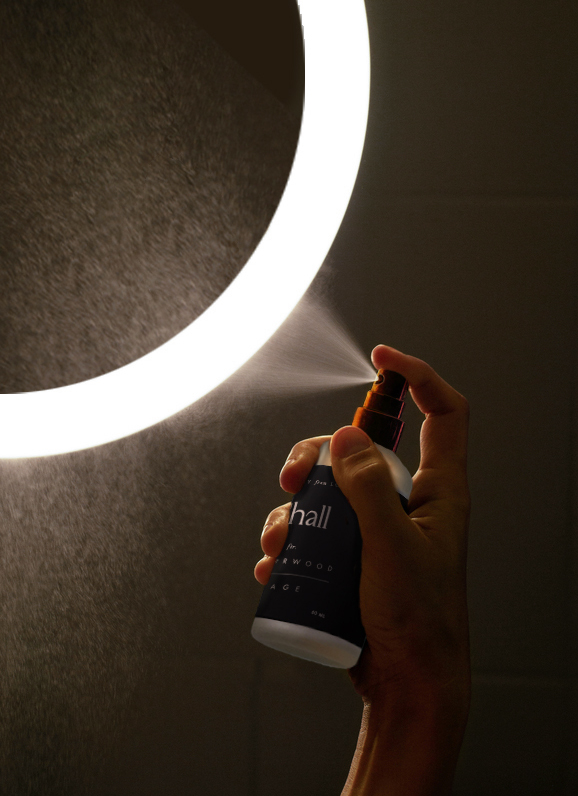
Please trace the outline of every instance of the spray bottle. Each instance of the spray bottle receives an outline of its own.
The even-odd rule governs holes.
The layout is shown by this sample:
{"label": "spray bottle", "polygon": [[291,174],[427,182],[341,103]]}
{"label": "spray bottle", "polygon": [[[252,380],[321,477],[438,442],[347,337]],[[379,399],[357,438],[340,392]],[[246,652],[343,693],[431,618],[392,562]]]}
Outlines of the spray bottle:
{"label": "spray bottle", "polygon": [[[334,481],[328,441],[320,449],[318,459],[300,492],[295,495],[290,508],[289,529],[284,549],[276,561],[268,584],[264,587],[252,628],[252,637],[267,646],[307,660],[338,668],[350,668],[357,663],[365,641],[359,606],[359,586],[361,570],[361,538],[357,518],[349,503]],[[412,477],[395,454],[404,424],[401,419],[408,382],[399,373],[381,369],[362,407],[357,408],[352,424],[363,429],[374,442],[389,465],[395,487],[405,508],[411,491]]]}

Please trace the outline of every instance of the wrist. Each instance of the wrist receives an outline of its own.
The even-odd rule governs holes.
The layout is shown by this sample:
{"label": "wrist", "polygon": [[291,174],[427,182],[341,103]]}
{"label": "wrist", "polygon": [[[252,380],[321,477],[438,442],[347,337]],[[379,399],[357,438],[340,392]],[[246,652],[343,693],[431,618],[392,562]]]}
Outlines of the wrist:
{"label": "wrist", "polygon": [[390,683],[374,690],[371,697],[366,696],[363,720],[358,746],[344,795],[355,796],[380,796],[391,793],[397,796],[444,796],[449,795],[468,716],[470,696],[469,672],[446,682],[409,680]]}
{"label": "wrist", "polygon": [[468,715],[471,693],[471,680],[469,651],[465,651],[463,656],[446,661],[436,667],[431,664],[427,667],[415,666],[413,670],[409,664],[404,662],[403,671],[397,674],[389,670],[386,677],[380,679],[362,695],[365,704],[378,710],[387,709],[393,716],[397,713],[415,715],[425,721],[428,716],[431,720],[449,713]]}

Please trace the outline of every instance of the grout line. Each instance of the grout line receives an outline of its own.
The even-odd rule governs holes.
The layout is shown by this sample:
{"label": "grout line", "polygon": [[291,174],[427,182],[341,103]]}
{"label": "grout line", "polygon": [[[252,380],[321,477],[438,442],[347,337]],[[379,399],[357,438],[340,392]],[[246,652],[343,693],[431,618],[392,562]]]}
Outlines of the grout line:
{"label": "grout line", "polygon": [[473,685],[505,685],[525,687],[578,689],[578,676],[523,675],[496,673],[474,673],[472,675],[472,681]]}
{"label": "grout line", "polygon": [[464,194],[398,194],[385,192],[382,197],[382,201],[386,204],[391,203],[401,204],[432,203],[450,205],[458,205],[466,203],[476,205],[515,206],[542,207],[546,205],[572,209],[578,207],[578,196],[540,195],[535,195]]}

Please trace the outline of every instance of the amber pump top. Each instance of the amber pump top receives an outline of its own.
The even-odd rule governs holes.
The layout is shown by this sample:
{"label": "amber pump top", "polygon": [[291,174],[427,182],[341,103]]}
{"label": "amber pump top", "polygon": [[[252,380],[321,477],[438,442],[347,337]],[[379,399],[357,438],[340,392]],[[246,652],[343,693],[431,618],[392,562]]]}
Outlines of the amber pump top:
{"label": "amber pump top", "polygon": [[374,442],[395,452],[399,443],[404,424],[401,418],[405,403],[403,399],[408,389],[408,382],[402,375],[390,370],[380,369],[362,407],[357,408],[352,425],[363,429]]}

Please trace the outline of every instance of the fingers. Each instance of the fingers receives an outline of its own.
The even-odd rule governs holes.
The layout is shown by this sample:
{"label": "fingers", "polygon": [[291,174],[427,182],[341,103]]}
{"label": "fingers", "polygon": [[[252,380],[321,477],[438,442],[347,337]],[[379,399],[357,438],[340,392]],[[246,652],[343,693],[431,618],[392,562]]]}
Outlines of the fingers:
{"label": "fingers", "polygon": [[331,446],[332,469],[338,485],[347,498],[358,517],[363,534],[367,533],[369,529],[382,527],[389,517],[395,517],[405,522],[406,516],[394,486],[389,467],[378,450],[365,432],[355,427],[349,426],[338,430],[332,437]]}
{"label": "fingers", "polygon": [[261,537],[261,545],[265,555],[257,564],[254,571],[255,577],[260,584],[265,585],[268,581],[276,559],[280,554],[284,546],[288,531],[288,522],[289,516],[290,502],[273,510],[269,515],[265,524]]}
{"label": "fingers", "polygon": [[254,577],[263,586],[267,584],[270,578],[275,561],[276,559],[265,556],[257,563],[254,569]]}
{"label": "fingers", "polygon": [[421,434],[421,470],[461,470],[465,471],[469,414],[468,404],[465,398],[440,377],[428,364],[414,357],[406,355],[388,346],[380,345],[373,350],[372,359],[377,368],[386,368],[401,373],[408,381],[411,394],[418,408],[426,415]]}
{"label": "fingers", "polygon": [[307,476],[316,462],[319,454],[319,448],[331,437],[327,436],[322,436],[305,440],[298,443],[292,449],[280,474],[280,485],[283,490],[292,494],[299,492],[303,485]]}
{"label": "fingers", "polygon": [[[276,559],[282,551],[288,531],[288,525],[290,502],[270,512],[261,536],[261,545],[265,555],[255,566],[254,574],[258,582],[264,585],[268,582]],[[307,477],[317,460],[321,446],[330,436],[323,436],[302,441],[296,444],[291,451],[280,473],[280,486],[287,492],[294,494],[300,491]]]}

